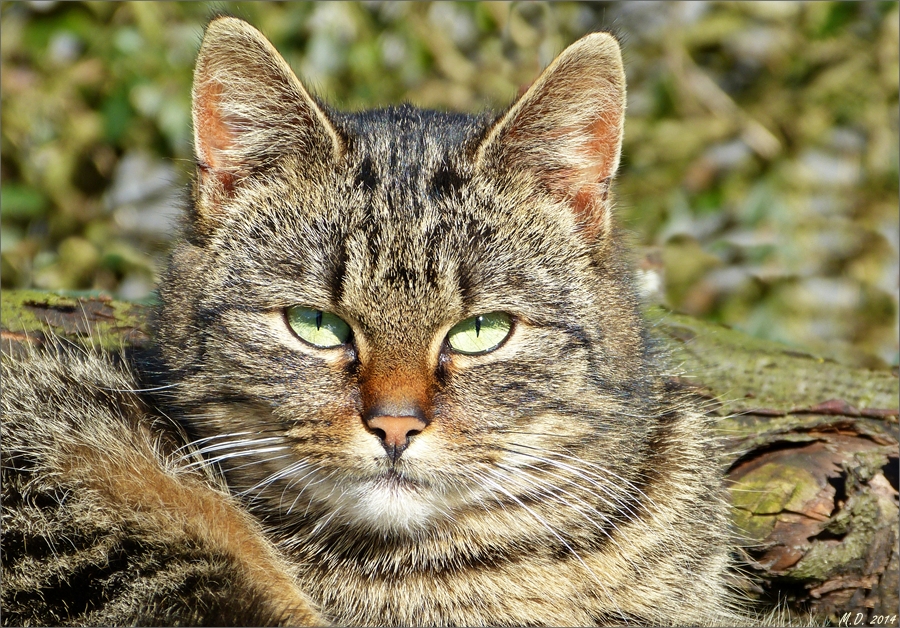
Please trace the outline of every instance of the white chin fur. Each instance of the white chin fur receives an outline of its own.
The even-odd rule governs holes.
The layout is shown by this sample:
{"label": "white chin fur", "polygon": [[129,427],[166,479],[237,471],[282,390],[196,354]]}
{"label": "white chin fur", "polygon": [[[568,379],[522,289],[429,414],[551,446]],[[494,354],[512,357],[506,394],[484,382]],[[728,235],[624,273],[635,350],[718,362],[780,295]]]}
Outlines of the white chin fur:
{"label": "white chin fur", "polygon": [[380,478],[361,483],[343,494],[340,506],[346,517],[354,523],[363,525],[379,533],[413,533],[427,526],[440,511],[434,500],[435,496],[432,491],[385,479]]}

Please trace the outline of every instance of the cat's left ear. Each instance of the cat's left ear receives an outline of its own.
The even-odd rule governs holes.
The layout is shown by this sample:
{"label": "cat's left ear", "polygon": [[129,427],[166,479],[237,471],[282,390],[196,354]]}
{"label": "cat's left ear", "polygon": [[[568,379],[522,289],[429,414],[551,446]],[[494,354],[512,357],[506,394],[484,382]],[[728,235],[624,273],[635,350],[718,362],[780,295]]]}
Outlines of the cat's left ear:
{"label": "cat's left ear", "polygon": [[611,209],[608,191],[619,162],[623,132],[626,97],[624,68],[618,43],[611,34],[595,33],[584,37],[563,51],[540,76],[523,96],[493,125],[476,154],[477,166],[499,176],[519,178],[523,173],[529,178],[521,184],[537,186],[570,209],[583,237],[593,241],[610,232]]}

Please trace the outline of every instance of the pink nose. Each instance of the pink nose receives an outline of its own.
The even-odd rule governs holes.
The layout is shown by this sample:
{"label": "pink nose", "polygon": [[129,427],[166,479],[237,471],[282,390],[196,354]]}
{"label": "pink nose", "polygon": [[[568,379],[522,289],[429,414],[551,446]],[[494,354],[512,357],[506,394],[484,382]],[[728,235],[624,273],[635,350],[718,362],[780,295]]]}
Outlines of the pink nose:
{"label": "pink nose", "polygon": [[408,447],[410,438],[426,428],[426,422],[414,416],[399,416],[379,415],[366,419],[366,424],[381,440],[388,453],[394,460],[398,459],[401,453]]}

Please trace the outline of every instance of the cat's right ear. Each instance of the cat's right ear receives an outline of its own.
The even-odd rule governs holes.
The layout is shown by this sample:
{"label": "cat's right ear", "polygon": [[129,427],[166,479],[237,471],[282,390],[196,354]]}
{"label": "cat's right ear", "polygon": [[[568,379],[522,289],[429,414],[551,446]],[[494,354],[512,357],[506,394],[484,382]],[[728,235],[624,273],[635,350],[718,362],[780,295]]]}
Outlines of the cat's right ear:
{"label": "cat's right ear", "polygon": [[288,65],[271,44],[258,30],[237,18],[221,17],[210,22],[205,33],[195,69],[192,93],[192,111],[195,150],[199,171],[199,210],[201,214],[215,213],[219,201],[231,194],[245,176],[255,169],[288,152],[300,154],[321,164],[337,159],[342,150],[342,143],[326,115],[305,90]]}

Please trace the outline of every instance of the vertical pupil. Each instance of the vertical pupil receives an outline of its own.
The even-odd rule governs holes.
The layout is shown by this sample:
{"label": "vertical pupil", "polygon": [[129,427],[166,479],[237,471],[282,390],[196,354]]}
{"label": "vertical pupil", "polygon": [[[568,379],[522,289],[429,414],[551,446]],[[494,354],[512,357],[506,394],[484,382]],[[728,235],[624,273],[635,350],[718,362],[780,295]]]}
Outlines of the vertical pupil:
{"label": "vertical pupil", "polygon": [[482,318],[482,316],[477,316],[475,319],[475,323],[476,337],[479,337],[480,333]]}
{"label": "vertical pupil", "polygon": [[321,329],[322,321],[323,314],[322,311],[317,311],[316,316],[316,326],[317,330]]}

